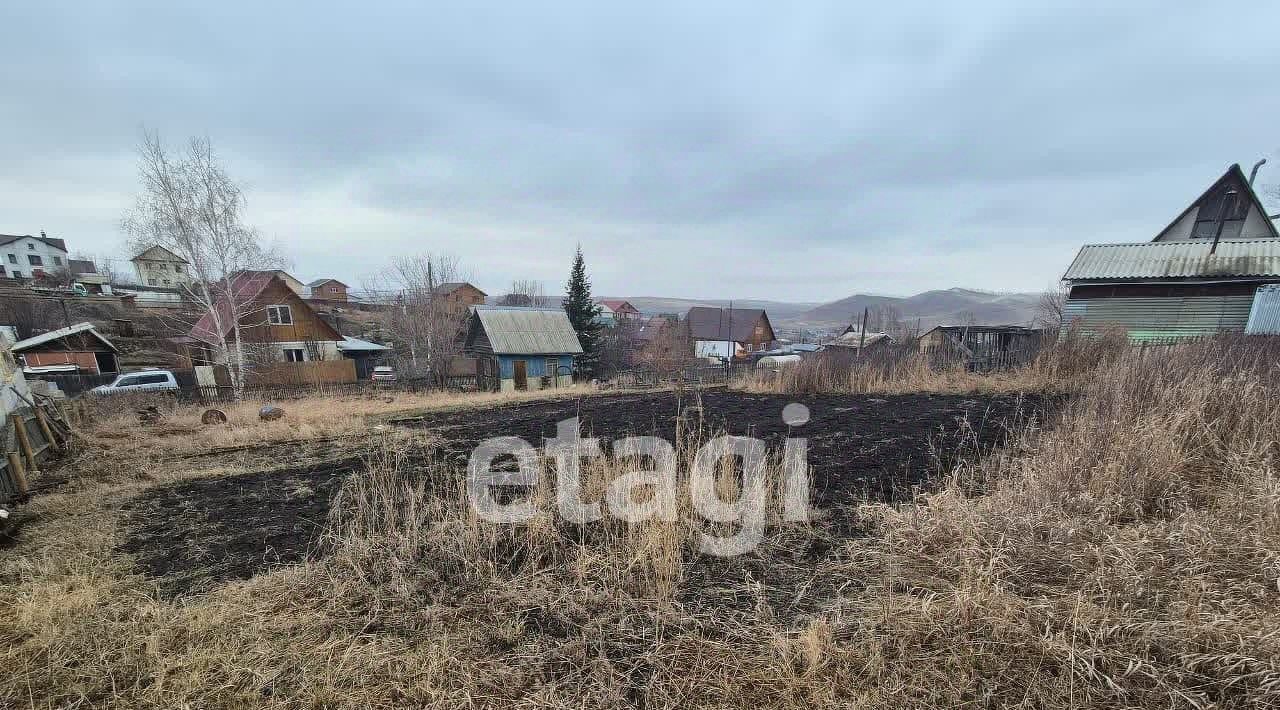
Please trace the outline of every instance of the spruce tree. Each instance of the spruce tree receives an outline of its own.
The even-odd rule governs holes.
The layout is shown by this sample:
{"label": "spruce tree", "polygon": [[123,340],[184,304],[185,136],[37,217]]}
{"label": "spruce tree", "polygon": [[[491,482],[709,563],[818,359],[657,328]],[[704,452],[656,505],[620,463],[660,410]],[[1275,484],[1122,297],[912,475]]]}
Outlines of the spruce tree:
{"label": "spruce tree", "polygon": [[592,299],[582,251],[579,245],[574,259],[563,307],[578,338],[584,353],[578,358],[579,366],[587,377],[596,377],[599,373],[601,342],[601,326],[597,320],[601,309]]}

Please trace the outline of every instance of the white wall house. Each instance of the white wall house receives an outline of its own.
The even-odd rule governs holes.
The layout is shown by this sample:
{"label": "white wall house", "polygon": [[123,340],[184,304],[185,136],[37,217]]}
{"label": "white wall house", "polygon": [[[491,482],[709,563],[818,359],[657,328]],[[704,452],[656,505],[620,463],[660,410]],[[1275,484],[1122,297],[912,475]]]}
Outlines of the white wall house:
{"label": "white wall house", "polygon": [[31,278],[46,273],[50,274],[66,270],[68,266],[68,254],[65,243],[62,239],[51,238],[42,236],[20,235],[0,235],[0,278]]}
{"label": "white wall house", "polygon": [[189,264],[185,259],[160,246],[154,246],[131,258],[139,285],[177,288],[192,281]]}

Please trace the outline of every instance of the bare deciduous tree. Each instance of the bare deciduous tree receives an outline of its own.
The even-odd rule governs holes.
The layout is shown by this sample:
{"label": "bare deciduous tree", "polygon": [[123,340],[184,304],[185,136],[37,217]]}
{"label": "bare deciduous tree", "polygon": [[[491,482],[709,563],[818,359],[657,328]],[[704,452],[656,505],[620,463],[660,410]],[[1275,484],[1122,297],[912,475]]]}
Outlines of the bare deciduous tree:
{"label": "bare deciduous tree", "polygon": [[461,353],[463,328],[469,313],[467,306],[451,299],[441,289],[442,284],[466,280],[458,258],[448,254],[423,254],[396,259],[388,269],[369,280],[365,291],[379,293],[395,305],[389,325],[391,336],[401,350],[402,367],[414,375],[428,375],[440,382],[447,376],[449,360]]}
{"label": "bare deciduous tree", "polygon": [[13,326],[16,331],[16,337],[20,340],[63,327],[65,318],[59,302],[54,299],[34,296],[27,298],[15,296],[7,296],[0,300],[0,324]]}
{"label": "bare deciduous tree", "polygon": [[1060,285],[1043,293],[1038,301],[1034,318],[1034,326],[1056,332],[1064,326],[1064,311],[1068,293],[1068,289]]}
{"label": "bare deciduous tree", "polygon": [[192,138],[181,152],[171,153],[155,133],[145,132],[138,149],[141,187],[134,207],[121,222],[135,253],[158,245],[188,261],[192,281],[183,285],[184,295],[194,303],[197,316],[207,318],[212,328],[192,332],[193,337],[211,347],[215,360],[227,366],[235,397],[242,397],[252,361],[242,335],[243,329],[258,324],[242,322],[255,310],[251,296],[233,288],[239,271],[272,269],[280,265],[280,258],[263,244],[257,231],[244,223],[245,198],[241,188],[220,165],[207,138]]}
{"label": "bare deciduous tree", "polygon": [[534,280],[514,280],[508,292],[499,298],[498,305],[509,306],[526,307],[543,305],[546,299],[545,293],[541,282]]}

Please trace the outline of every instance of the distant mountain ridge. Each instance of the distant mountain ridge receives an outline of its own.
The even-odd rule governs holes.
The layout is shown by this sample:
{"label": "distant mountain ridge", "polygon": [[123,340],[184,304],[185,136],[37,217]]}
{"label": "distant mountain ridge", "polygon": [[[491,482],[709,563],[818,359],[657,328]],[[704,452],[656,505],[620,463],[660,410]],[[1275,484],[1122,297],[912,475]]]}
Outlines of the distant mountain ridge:
{"label": "distant mountain ridge", "polygon": [[932,290],[904,298],[858,294],[801,312],[793,319],[795,323],[809,325],[851,323],[860,318],[864,308],[891,307],[896,309],[904,321],[919,320],[925,329],[938,325],[971,323],[992,325],[1005,324],[1027,325],[1033,320],[1041,297],[1041,293],[995,293],[962,288],[952,288],[944,290]]}
{"label": "distant mountain ridge", "polygon": [[[971,323],[982,324],[1029,324],[1034,318],[1041,293],[998,293],[958,287],[941,290],[932,290],[906,297],[860,294],[823,304],[752,299],[732,300],[733,307],[766,309],[775,327],[827,328],[846,325],[860,319],[864,308],[895,308],[904,321],[919,321],[922,328],[926,329],[938,325]],[[644,314],[683,313],[693,306],[727,307],[731,301],[722,299],[690,299],[655,297],[624,297]]]}

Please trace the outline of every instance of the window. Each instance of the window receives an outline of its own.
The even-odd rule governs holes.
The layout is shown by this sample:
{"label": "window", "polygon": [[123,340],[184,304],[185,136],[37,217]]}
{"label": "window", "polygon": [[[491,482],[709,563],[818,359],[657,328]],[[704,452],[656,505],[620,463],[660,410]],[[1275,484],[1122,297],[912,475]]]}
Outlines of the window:
{"label": "window", "polygon": [[286,305],[274,305],[267,308],[268,316],[268,322],[273,325],[289,325],[293,324],[290,307]]}
{"label": "window", "polygon": [[182,273],[183,269],[181,264],[175,264],[174,267],[174,272],[177,273]]}
{"label": "window", "polygon": [[8,260],[10,264],[17,264],[18,260],[16,255],[11,253],[6,256],[8,256]]}
{"label": "window", "polygon": [[43,264],[41,257],[38,255],[31,254],[33,255],[28,255],[28,261],[29,265],[34,266],[42,266]]}
{"label": "window", "polygon": [[18,279],[22,278],[23,276],[21,271],[14,270],[12,274],[13,278]]}
{"label": "window", "polygon": [[118,380],[115,384],[115,386],[119,387],[142,384],[142,376],[131,376],[127,377],[124,377]]}
{"label": "window", "polygon": [[29,250],[34,250],[35,248],[33,243],[28,242],[27,245]]}
{"label": "window", "polygon": [[55,266],[63,266],[61,257],[57,256],[52,256],[52,260]]}
{"label": "window", "polygon": [[1239,236],[1250,206],[1249,201],[1242,198],[1238,192],[1228,186],[1223,186],[1219,191],[1202,201],[1193,227],[1192,238],[1199,239],[1212,239],[1218,235],[1219,224],[1221,224],[1221,238],[1231,239]]}
{"label": "window", "polygon": [[148,278],[147,281],[149,286],[156,286],[157,282],[155,278]]}
{"label": "window", "polygon": [[139,376],[134,384],[164,384],[168,382],[168,375],[162,374],[151,374]]}
{"label": "window", "polygon": [[164,279],[162,282],[164,286],[170,286],[172,282],[168,279]]}
{"label": "window", "polygon": [[3,277],[5,274],[5,268],[4,266],[0,266],[0,277]]}
{"label": "window", "polygon": [[284,353],[286,361],[291,362],[305,362],[305,350],[300,348],[284,348]]}
{"label": "window", "polygon": [[546,365],[545,363],[546,370],[545,374],[549,377],[554,378],[558,376],[559,362],[558,358],[550,357],[546,359]]}

